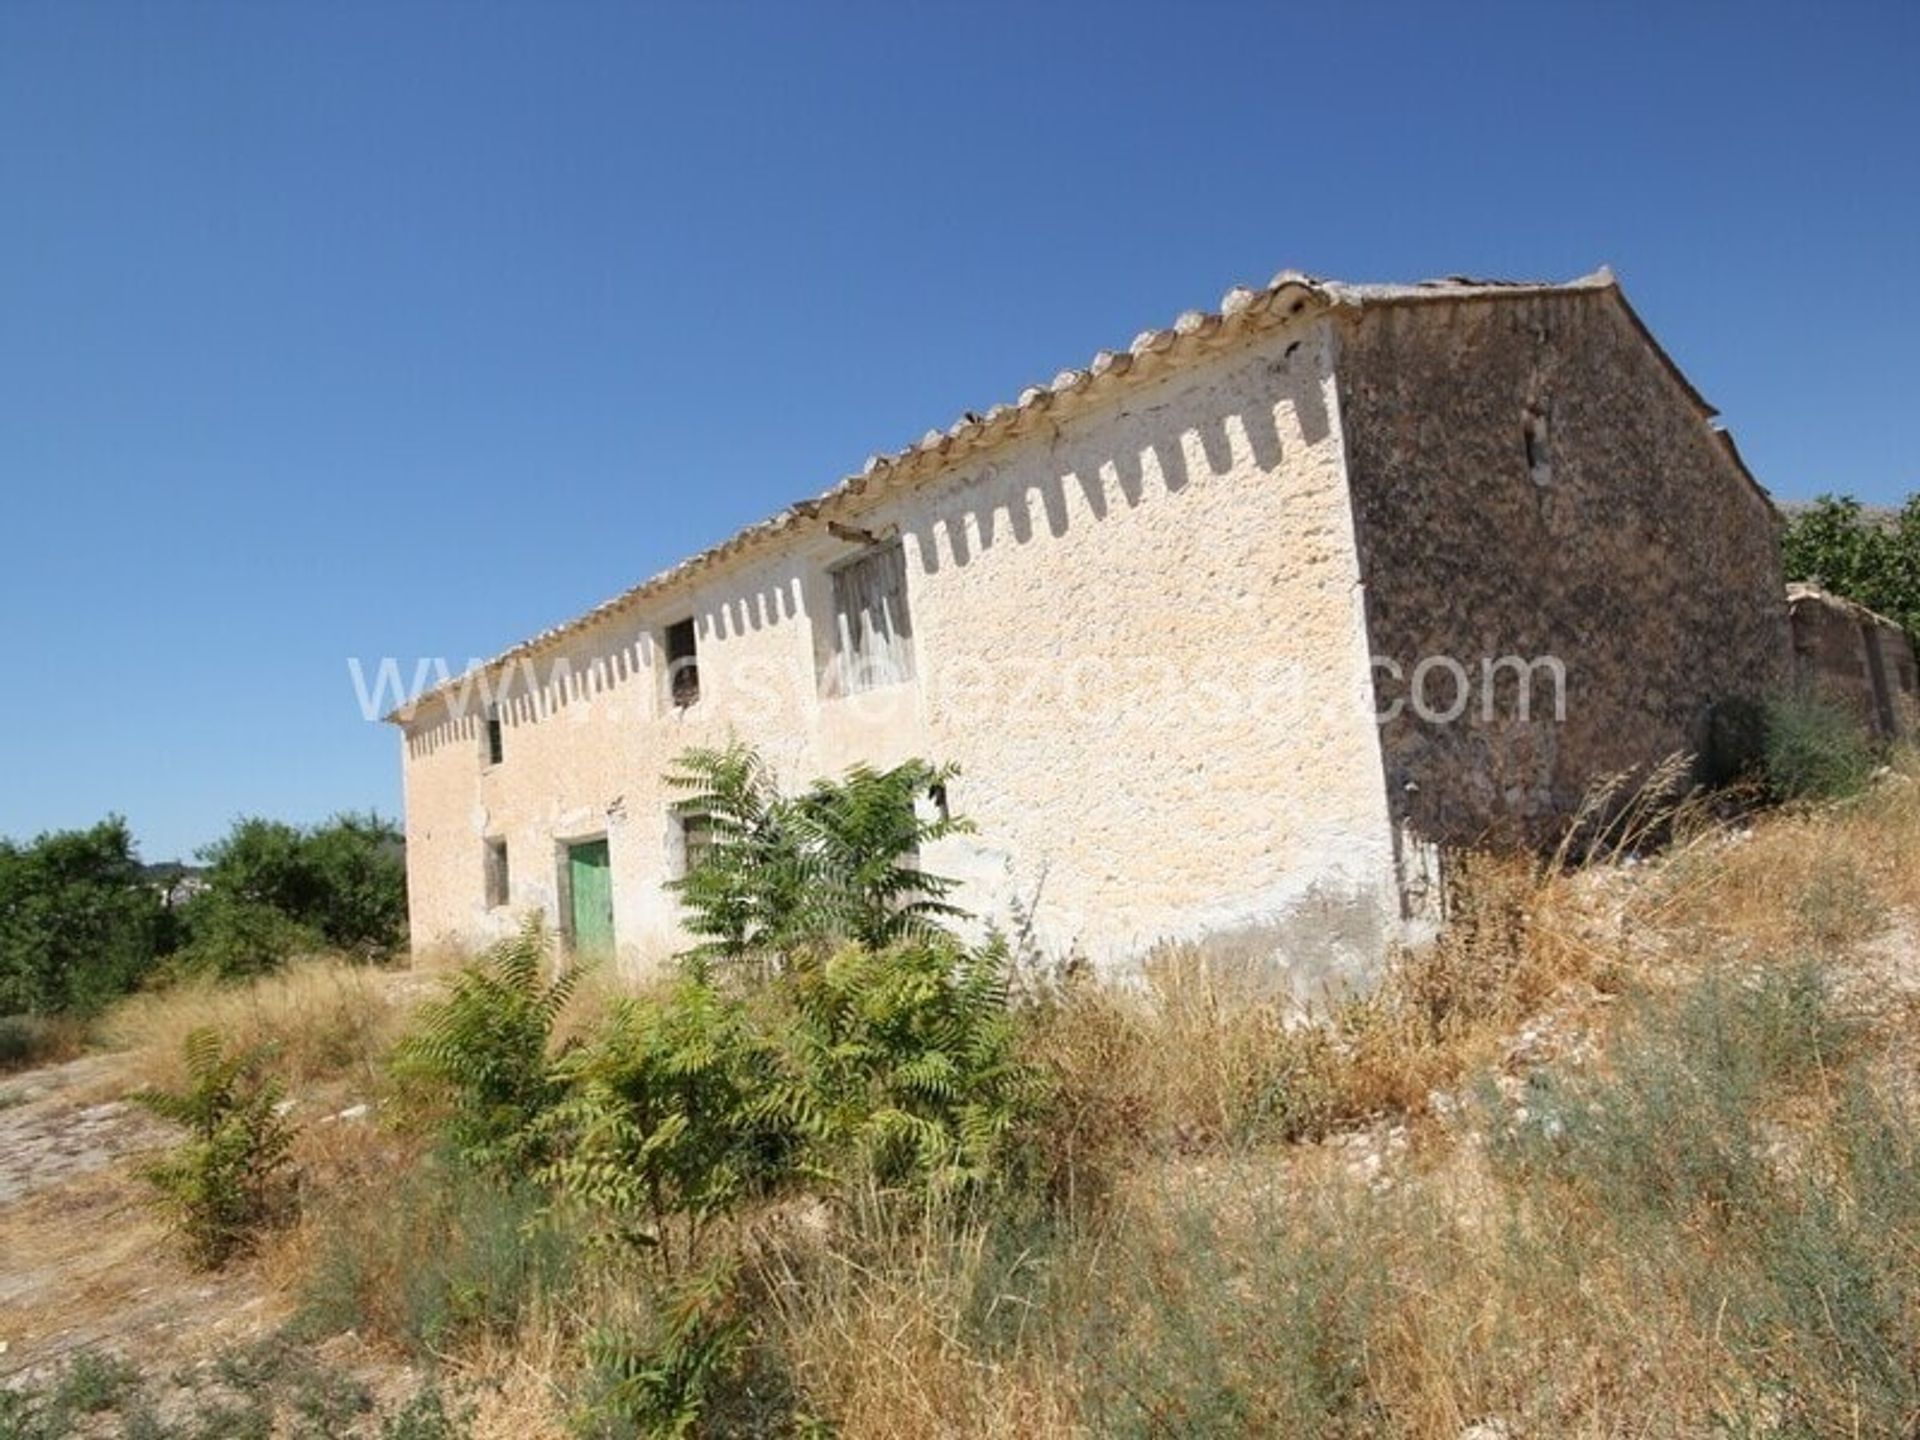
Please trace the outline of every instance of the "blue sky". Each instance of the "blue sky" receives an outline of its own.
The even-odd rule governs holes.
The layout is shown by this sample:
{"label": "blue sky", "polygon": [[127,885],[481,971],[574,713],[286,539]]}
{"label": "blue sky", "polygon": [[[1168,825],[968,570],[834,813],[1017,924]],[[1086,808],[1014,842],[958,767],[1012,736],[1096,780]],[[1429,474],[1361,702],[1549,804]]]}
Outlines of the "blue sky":
{"label": "blue sky", "polygon": [[9,0],[0,9],[0,587],[10,693],[0,708],[0,835],[128,815],[150,859],[191,852],[244,812],[312,821],[343,807],[399,809],[397,738],[362,720],[346,657],[484,655],[570,614],[921,433],[1284,266],[1358,280],[1458,274],[1563,278],[1611,262],[1644,316],[1729,422],[1759,477],[1783,498],[1834,488],[1889,502],[1920,484],[1920,290],[1920,7],[1684,7],[926,4],[83,4]]}

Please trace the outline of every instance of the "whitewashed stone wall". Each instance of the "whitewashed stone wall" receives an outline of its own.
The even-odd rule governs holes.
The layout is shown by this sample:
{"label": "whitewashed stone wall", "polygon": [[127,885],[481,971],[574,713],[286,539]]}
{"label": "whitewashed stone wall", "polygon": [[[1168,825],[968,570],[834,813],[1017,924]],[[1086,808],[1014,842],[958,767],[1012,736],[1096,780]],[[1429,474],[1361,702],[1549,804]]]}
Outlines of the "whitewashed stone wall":
{"label": "whitewashed stone wall", "polygon": [[[925,862],[967,881],[961,902],[991,921],[1030,905],[1042,944],[1118,968],[1160,938],[1255,928],[1306,992],[1374,962],[1398,914],[1384,782],[1371,708],[1363,611],[1327,320],[1309,316],[1122,390],[1105,403],[840,519],[883,534],[897,527],[905,552],[918,673],[900,686],[822,701],[816,681],[833,565],[856,549],[818,524],[768,558],[733,563],[570,640],[535,662],[542,673],[564,656],[573,680],[515,692],[506,710],[504,763],[482,767],[483,724],[432,702],[405,727],[410,883],[416,944],[474,946],[509,929],[528,908],[559,909],[559,845],[604,833],[611,844],[617,945],[630,967],[651,966],[682,943],[673,898],[661,888],[675,866],[671,796],[659,777],[682,748],[740,738],[760,747],[789,783],[914,756],[961,765],[950,803],[979,827]],[[667,701],[658,632],[691,612],[698,618],[702,699],[682,712]],[[509,841],[513,904],[486,909],[483,840]]]}

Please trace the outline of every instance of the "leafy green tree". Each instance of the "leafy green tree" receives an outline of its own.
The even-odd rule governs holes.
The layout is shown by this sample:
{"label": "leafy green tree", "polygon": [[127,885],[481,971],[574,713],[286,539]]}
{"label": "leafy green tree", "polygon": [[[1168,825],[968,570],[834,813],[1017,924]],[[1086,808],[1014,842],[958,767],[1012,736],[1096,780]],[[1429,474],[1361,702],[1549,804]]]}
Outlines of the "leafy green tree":
{"label": "leafy green tree", "polygon": [[683,879],[674,883],[697,943],[686,957],[698,967],[715,960],[773,959],[850,942],[880,948],[904,939],[929,938],[962,913],[946,900],[957,883],[919,868],[923,848],[969,826],[932,803],[956,772],[915,759],[885,770],[858,765],[839,780],[820,780],[799,796],[782,796],[766,763],[750,748],[738,744],[722,749],[693,749],[682,755],[667,782],[681,793],[683,813],[704,818],[708,844]]}
{"label": "leafy green tree", "polygon": [[1824,495],[1790,518],[1782,537],[1783,559],[1788,579],[1813,582],[1892,618],[1911,631],[1920,632],[1920,493],[1910,497],[1890,524],[1869,516],[1855,498]]}
{"label": "leafy green tree", "polygon": [[153,966],[163,941],[164,919],[160,894],[146,882],[126,822],[112,816],[89,830],[47,833],[24,845],[0,840],[0,1013],[92,1013],[136,986]]}
{"label": "leafy green tree", "polygon": [[181,914],[187,937],[178,963],[182,969],[232,977],[256,974],[274,968],[302,950],[336,949],[374,959],[393,949],[403,939],[406,901],[403,840],[397,827],[377,816],[346,814],[311,829],[259,818],[242,818],[225,838],[199,852],[207,867],[204,892],[189,902]]}

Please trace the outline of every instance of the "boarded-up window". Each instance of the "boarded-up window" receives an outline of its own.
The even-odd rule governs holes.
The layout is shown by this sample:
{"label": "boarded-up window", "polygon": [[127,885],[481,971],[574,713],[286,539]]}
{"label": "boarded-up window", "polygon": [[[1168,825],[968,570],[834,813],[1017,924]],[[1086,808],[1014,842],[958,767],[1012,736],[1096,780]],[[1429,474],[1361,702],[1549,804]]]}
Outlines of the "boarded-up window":
{"label": "boarded-up window", "polygon": [[914,674],[913,627],[907,601],[904,551],[897,540],[864,555],[832,571],[832,652],[824,680],[827,695],[847,695],[911,679]]}
{"label": "boarded-up window", "polygon": [[490,909],[508,905],[510,893],[510,875],[507,842],[504,838],[487,840],[485,851],[485,888],[486,904]]}

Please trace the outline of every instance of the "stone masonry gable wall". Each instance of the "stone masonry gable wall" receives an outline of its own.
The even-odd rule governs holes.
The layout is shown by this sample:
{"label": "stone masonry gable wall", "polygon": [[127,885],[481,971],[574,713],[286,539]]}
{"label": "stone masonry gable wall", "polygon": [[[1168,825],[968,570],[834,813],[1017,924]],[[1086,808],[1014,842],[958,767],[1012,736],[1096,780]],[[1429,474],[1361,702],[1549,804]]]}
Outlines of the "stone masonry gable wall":
{"label": "stone masonry gable wall", "polygon": [[[506,706],[505,762],[483,771],[479,722],[433,703],[407,724],[407,794],[416,937],[470,946],[501,932],[528,908],[561,909],[556,845],[604,833],[612,858],[616,940],[633,965],[655,961],[681,943],[675,901],[662,887],[677,865],[665,770],[684,747],[741,738],[763,750],[788,784],[915,755],[961,765],[949,799],[979,830],[923,857],[928,867],[964,878],[963,905],[1003,924],[1030,905],[1041,943],[1117,965],[1162,937],[1256,927],[1306,988],[1378,958],[1393,914],[1391,836],[1367,696],[1366,650],[1327,321],[1311,319],[1223,347],[1094,409],[911,488],[881,492],[851,523],[903,547],[916,670],[905,684],[823,700],[816,674],[826,643],[831,567],[860,549],[821,525],[762,559],[737,564],[573,639],[568,657],[585,676],[569,687],[540,682]],[[665,699],[659,631],[689,613],[698,618],[702,699],[683,711]],[[509,840],[513,903],[493,912],[484,905],[484,838]]]}
{"label": "stone masonry gable wall", "polygon": [[[1787,649],[1775,512],[1741,471],[1613,291],[1369,308],[1348,321],[1337,362],[1372,652],[1403,667],[1405,684],[1376,666],[1382,708],[1411,694],[1414,668],[1427,657],[1452,657],[1467,668],[1473,686],[1467,712],[1453,724],[1422,720],[1409,705],[1380,732],[1387,781],[1397,820],[1426,841],[1463,845],[1499,832],[1525,838],[1572,811],[1596,777],[1706,746],[1714,703],[1763,694],[1781,685]],[[1553,721],[1551,683],[1534,671],[1532,719],[1520,720],[1513,672],[1495,681],[1493,717],[1485,718],[1484,657],[1557,657],[1566,667],[1566,720]],[[1430,711],[1444,715],[1454,694],[1454,676],[1433,667],[1425,690]]]}

